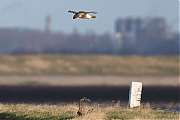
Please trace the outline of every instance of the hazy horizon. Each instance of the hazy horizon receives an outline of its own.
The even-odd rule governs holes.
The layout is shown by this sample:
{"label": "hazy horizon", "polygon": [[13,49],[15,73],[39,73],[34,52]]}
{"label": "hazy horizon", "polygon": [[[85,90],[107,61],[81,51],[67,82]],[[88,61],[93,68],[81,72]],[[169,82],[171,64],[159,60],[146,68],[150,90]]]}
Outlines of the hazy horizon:
{"label": "hazy horizon", "polygon": [[[173,30],[178,31],[179,27],[179,1],[173,0],[172,1],[166,0],[157,1],[155,0],[150,0],[152,1],[146,0],[147,1],[141,0],[135,1],[129,0],[123,1],[121,0],[105,1],[100,0],[95,2],[96,1],[89,0],[83,1],[85,0],[70,1],[60,0],[62,1],[57,0],[53,0],[50,2],[47,0],[37,0],[39,1],[31,0],[32,1],[24,0],[20,0],[16,1],[12,0],[8,0],[4,1],[1,1],[0,8],[0,14],[1,20],[0,27],[25,27],[33,29],[37,29],[44,30],[45,24],[45,17],[50,14],[52,21],[52,31],[56,32],[59,31],[66,33],[71,33],[75,28],[78,32],[82,33],[86,33],[88,31],[99,33],[109,32],[112,33],[114,32],[114,23],[117,18],[122,17],[166,17],[167,23],[173,27]],[[98,13],[96,19],[86,20],[79,19],[73,20],[72,17],[74,15],[67,12],[69,9],[74,10],[97,11]]]}

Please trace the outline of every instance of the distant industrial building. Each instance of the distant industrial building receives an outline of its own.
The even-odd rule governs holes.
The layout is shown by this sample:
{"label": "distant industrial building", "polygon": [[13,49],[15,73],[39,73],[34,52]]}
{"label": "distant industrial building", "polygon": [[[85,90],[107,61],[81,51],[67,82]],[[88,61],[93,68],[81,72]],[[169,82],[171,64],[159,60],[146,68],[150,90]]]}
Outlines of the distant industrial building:
{"label": "distant industrial building", "polygon": [[48,15],[45,20],[45,31],[48,33],[52,32],[51,31],[52,22],[51,21],[51,16]]}
{"label": "distant industrial building", "polygon": [[129,53],[135,53],[142,54],[153,48],[151,48],[154,44],[164,40],[164,41],[173,39],[174,37],[174,33],[171,27],[166,22],[165,18],[161,17],[151,18],[131,17],[128,17],[124,18],[118,18],[115,22],[115,32],[118,43],[118,49],[120,49],[120,51],[124,53],[124,52],[128,54]]}

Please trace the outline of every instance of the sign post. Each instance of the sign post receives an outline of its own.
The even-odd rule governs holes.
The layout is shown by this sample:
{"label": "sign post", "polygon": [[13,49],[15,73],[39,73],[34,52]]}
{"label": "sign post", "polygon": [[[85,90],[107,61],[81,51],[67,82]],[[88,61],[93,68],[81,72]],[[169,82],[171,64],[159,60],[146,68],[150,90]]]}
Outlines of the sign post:
{"label": "sign post", "polygon": [[129,95],[129,104],[130,108],[136,107],[140,106],[141,97],[142,87],[142,82],[136,82],[132,81],[130,84]]}

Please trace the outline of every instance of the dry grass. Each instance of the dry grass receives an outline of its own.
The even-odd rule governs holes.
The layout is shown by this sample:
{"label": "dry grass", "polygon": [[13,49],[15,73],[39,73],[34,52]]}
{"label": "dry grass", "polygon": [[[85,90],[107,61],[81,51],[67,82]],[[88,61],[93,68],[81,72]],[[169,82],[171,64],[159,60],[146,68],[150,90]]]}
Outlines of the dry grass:
{"label": "dry grass", "polygon": [[10,120],[14,119],[19,120],[65,120],[69,119],[80,120],[108,120],[119,119],[117,120],[123,119],[121,120],[128,119],[136,119],[134,120],[143,119],[152,119],[150,120],[156,119],[160,119],[167,120],[172,119],[177,120],[180,116],[177,112],[165,112],[161,110],[153,110],[148,106],[146,105],[140,108],[131,109],[129,108],[122,108],[119,106],[111,106],[104,108],[99,107],[97,106],[87,106],[87,109],[91,109],[93,107],[94,109],[95,110],[89,112],[82,116],[77,116],[76,113],[78,110],[78,106],[74,104],[75,105],[68,105],[64,106],[56,105],[38,105],[18,104],[14,105],[4,104],[0,104],[0,119],[3,120]]}
{"label": "dry grass", "polygon": [[144,57],[140,56],[121,56],[93,55],[22,55],[18,56],[0,56],[0,74],[55,74],[91,74],[105,74],[132,75],[178,75],[179,73],[179,57],[177,56],[148,56]]}

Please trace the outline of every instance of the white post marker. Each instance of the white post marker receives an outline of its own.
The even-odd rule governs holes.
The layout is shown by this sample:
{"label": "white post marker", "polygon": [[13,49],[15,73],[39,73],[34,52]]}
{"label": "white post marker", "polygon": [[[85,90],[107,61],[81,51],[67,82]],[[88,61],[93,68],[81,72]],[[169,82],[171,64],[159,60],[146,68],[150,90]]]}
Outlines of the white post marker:
{"label": "white post marker", "polygon": [[131,108],[135,107],[140,106],[141,97],[142,87],[142,82],[136,82],[132,81],[130,84],[129,95],[129,104],[130,108]]}

